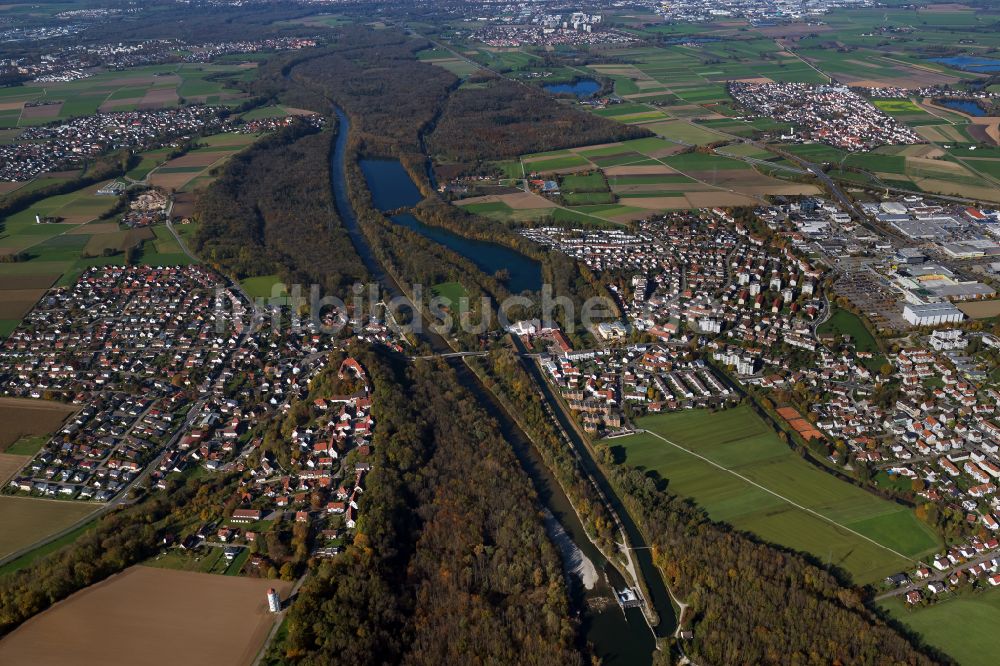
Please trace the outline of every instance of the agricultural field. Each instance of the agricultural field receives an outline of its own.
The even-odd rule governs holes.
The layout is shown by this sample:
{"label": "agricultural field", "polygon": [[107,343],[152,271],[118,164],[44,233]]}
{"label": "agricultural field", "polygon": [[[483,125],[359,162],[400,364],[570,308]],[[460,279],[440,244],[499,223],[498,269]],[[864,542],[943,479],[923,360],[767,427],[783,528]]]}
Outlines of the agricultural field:
{"label": "agricultural field", "polygon": [[[138,653],[143,655],[142,662],[151,666],[184,663],[209,663],[219,666],[247,666],[253,662],[276,618],[267,611],[265,594],[273,586],[285,600],[292,584],[282,581],[224,576],[140,566],[136,566],[76,594],[30,620],[0,641],[0,663],[73,663],[79,666],[133,664]],[[114,641],[94,640],[95,636],[106,635],[110,627],[117,637]]]}
{"label": "agricultural field", "polygon": [[248,75],[253,76],[255,64],[170,64],[132,68],[125,72],[115,71],[102,72],[88,78],[64,83],[29,83],[22,86],[0,89],[0,127],[19,127],[42,124],[95,113],[169,107],[185,103],[219,104],[241,99],[244,95],[237,90],[225,87],[228,81],[245,80]]}
{"label": "agricultural field", "polygon": [[19,470],[30,460],[30,455],[20,455],[13,453],[0,453],[0,485],[5,485],[7,481],[14,477]]}
{"label": "agricultural field", "polygon": [[995,629],[1000,623],[1000,591],[994,588],[981,592],[964,594],[940,601],[928,607],[912,608],[906,606],[900,596],[883,601],[879,605],[895,619],[917,634],[925,643],[941,650],[964,666],[990,666],[996,662],[995,655],[1000,646],[1000,639]]}
{"label": "agricultural field", "polygon": [[11,452],[10,447],[24,437],[50,435],[60,428],[68,417],[77,411],[77,407],[57,402],[6,397],[0,399],[0,452]]}
{"label": "agricultural field", "polygon": [[876,581],[891,573],[910,568],[915,560],[936,550],[940,544],[930,528],[919,522],[910,510],[876,497],[811,466],[792,452],[748,406],[719,412],[695,411],[640,418],[638,426],[650,431],[604,442],[623,463],[656,473],[667,481],[669,491],[692,498],[715,519],[754,533],[765,540],[808,553],[849,573],[855,582],[863,584]]}
{"label": "agricultural field", "polygon": [[[761,172],[745,161],[709,152],[683,152],[685,147],[663,137],[651,137],[621,142],[581,147],[521,157],[525,173],[561,179],[563,206],[556,211],[535,211],[535,217],[522,216],[517,219],[537,219],[550,215],[561,221],[584,221],[596,219],[614,222],[625,222],[647,216],[652,212],[719,206],[757,205],[768,195],[808,195],[820,192],[814,185],[789,182]],[[595,176],[596,172],[602,174],[616,200],[608,198],[604,190],[582,193],[578,179]],[[498,207],[474,211],[498,219],[515,219]],[[682,121],[670,121],[683,125],[690,131],[708,131]],[[726,138],[719,134],[716,139],[723,142]],[[477,198],[476,204],[485,203],[482,198]],[[777,156],[763,154],[776,160]]]}
{"label": "agricultural field", "polygon": [[203,138],[198,141],[203,144],[179,157],[163,162],[151,169],[143,176],[149,184],[170,191],[191,191],[206,186],[213,178],[211,173],[239,151],[253,143],[259,137],[251,134],[242,134],[226,133]]}
{"label": "agricultural field", "polygon": [[4,528],[0,533],[0,557],[4,557],[29,546],[71,525],[97,509],[97,504],[37,498],[0,495],[0,523]]}

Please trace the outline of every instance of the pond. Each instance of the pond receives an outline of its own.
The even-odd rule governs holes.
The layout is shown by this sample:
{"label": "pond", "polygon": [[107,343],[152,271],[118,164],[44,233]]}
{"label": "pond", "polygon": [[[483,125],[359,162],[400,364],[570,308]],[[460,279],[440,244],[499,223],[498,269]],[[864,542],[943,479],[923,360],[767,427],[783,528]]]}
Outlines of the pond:
{"label": "pond", "polygon": [[601,87],[600,83],[592,79],[579,79],[572,83],[550,84],[544,85],[543,89],[550,93],[557,94],[572,94],[581,99],[585,99],[593,96]]}
{"label": "pond", "polygon": [[491,275],[502,269],[507,271],[509,276],[505,284],[512,293],[519,293],[526,290],[537,291],[541,289],[542,281],[540,263],[516,251],[501,245],[485,241],[467,238],[443,228],[424,224],[408,213],[392,216],[392,221],[408,228],[435,242],[445,246],[470,260],[484,273]]}
{"label": "pond", "polygon": [[966,71],[977,73],[1000,73],[1000,59],[996,59],[971,56],[953,56],[951,57],[930,58],[931,61]]}
{"label": "pond", "polygon": [[947,98],[933,100],[935,104],[955,110],[971,116],[981,117],[986,116],[986,112],[974,100]]}

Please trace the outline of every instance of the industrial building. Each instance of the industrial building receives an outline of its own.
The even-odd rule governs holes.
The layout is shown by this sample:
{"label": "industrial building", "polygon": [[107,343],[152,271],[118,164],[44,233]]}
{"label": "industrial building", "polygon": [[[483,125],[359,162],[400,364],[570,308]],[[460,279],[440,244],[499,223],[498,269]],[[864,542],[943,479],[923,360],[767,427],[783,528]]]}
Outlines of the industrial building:
{"label": "industrial building", "polygon": [[964,314],[951,303],[944,302],[942,303],[918,304],[908,304],[904,306],[903,316],[906,321],[915,326],[930,326],[942,324],[959,322],[963,320]]}

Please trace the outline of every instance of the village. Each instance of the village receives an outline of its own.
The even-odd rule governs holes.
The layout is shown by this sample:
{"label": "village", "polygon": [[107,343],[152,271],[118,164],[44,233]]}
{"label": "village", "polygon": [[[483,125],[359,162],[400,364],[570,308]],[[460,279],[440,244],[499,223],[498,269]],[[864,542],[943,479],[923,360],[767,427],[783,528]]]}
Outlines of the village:
{"label": "village", "polygon": [[867,151],[883,145],[903,145],[920,143],[924,141],[916,132],[878,109],[866,99],[846,87],[833,85],[814,85],[798,83],[755,83],[740,81],[730,81],[727,86],[730,95],[739,103],[759,116],[792,123],[797,128],[794,136],[781,138],[785,140],[812,141],[822,142],[848,151]]}
{"label": "village", "polygon": [[[0,348],[2,391],[4,395],[56,399],[78,406],[78,411],[3,488],[5,494],[110,505],[131,503],[144,492],[165,490],[172,476],[240,471],[243,481],[224,525],[182,536],[169,546],[191,552],[223,543],[230,561],[286,512],[297,528],[316,535],[314,557],[332,557],[357,521],[358,501],[371,454],[370,380],[360,363],[338,351],[350,340],[399,347],[392,331],[374,322],[352,320],[353,327],[340,342],[311,321],[289,330],[262,315],[274,306],[261,299],[252,302],[210,270],[199,266],[169,268],[115,266],[89,269],[72,287],[52,291]],[[271,420],[285,418],[291,412],[301,421],[281,443],[264,443],[259,429]],[[341,393],[311,397],[315,379],[334,374]],[[263,566],[259,556],[247,566]],[[343,360],[330,367],[334,354]]]}

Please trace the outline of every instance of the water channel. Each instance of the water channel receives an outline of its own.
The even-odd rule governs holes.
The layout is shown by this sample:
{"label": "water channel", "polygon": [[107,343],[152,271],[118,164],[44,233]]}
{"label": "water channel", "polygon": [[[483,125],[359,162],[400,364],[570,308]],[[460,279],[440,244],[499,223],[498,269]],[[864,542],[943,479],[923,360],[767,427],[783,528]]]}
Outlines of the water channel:
{"label": "water channel", "polygon": [[[623,612],[613,600],[611,586],[621,588],[625,583],[620,573],[610,565],[586,536],[583,526],[561,488],[523,432],[460,358],[451,358],[448,363],[456,373],[460,382],[497,421],[504,436],[510,443],[520,463],[531,479],[548,514],[547,531],[560,550],[571,586],[576,608],[581,610],[585,635],[605,664],[650,664],[656,641],[639,608],[633,608]],[[368,271],[375,277],[390,296],[402,295],[402,291],[391,276],[382,269],[359,225],[347,194],[345,166],[349,119],[338,109],[339,130],[331,162],[331,184],[338,213]],[[437,352],[451,352],[445,341],[424,326],[423,338]],[[664,610],[654,599],[654,605],[661,618],[660,628],[673,629],[673,614],[668,602]],[[588,589],[583,582],[589,572],[597,571],[597,578]],[[649,558],[649,550],[640,550],[645,556]]]}

